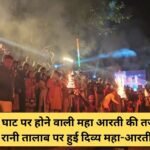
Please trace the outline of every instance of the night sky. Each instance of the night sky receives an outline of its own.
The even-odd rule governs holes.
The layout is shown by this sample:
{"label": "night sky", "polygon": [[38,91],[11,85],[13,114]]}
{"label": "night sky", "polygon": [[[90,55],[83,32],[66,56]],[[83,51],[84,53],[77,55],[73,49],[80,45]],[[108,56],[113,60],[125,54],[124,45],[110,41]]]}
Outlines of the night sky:
{"label": "night sky", "polygon": [[140,21],[140,26],[146,35],[150,38],[150,0],[124,0],[124,4],[125,3],[127,7],[130,7],[130,9],[133,15],[133,19],[138,20],[139,23]]}

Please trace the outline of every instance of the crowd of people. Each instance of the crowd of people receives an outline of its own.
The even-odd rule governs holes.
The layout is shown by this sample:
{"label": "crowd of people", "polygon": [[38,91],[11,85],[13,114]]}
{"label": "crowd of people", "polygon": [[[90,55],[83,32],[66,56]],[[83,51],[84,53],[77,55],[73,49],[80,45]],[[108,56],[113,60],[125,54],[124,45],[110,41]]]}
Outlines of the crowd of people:
{"label": "crowd of people", "polygon": [[[137,91],[135,91],[129,87],[124,88],[126,94],[126,98],[122,98],[117,92],[118,88],[113,82],[105,82],[101,77],[96,80],[92,80],[87,77],[86,74],[81,73],[77,74],[73,73],[71,74],[72,70],[63,71],[55,70],[51,70],[41,65],[31,65],[28,61],[20,62],[15,60],[11,55],[8,54],[3,56],[2,62],[0,66],[0,111],[3,112],[150,112],[150,102],[149,89],[146,87]],[[71,75],[72,79],[70,82],[68,79],[68,75]],[[68,84],[74,84],[74,88],[69,87]]]}

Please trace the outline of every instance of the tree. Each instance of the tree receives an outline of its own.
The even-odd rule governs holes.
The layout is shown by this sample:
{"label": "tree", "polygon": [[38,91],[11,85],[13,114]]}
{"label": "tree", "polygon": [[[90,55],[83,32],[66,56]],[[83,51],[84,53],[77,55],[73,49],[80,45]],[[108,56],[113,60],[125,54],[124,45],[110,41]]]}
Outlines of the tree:
{"label": "tree", "polygon": [[128,20],[132,16],[126,15],[124,13],[125,6],[122,1],[122,3],[120,3],[116,0],[81,0],[83,1],[78,0],[74,1],[75,0],[70,0],[68,4],[67,2],[66,9],[66,15],[68,18],[68,25],[75,34],[78,34],[85,31],[83,30],[86,29],[85,33],[86,32],[90,31],[91,28],[96,30],[99,31],[98,34],[101,35],[105,34],[113,30],[116,25],[122,23],[122,22]]}

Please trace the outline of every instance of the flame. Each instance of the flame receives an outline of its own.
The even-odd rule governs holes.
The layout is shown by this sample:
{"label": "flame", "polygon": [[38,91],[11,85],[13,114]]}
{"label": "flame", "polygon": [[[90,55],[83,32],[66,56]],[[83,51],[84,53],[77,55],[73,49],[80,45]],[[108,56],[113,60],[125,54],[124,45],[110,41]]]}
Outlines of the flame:
{"label": "flame", "polygon": [[124,88],[125,84],[124,85],[125,77],[125,73],[121,72],[119,72],[115,74],[115,81],[118,87],[117,92],[120,96],[122,98],[127,98],[125,92]]}
{"label": "flame", "polygon": [[148,97],[149,95],[147,90],[145,89],[144,88],[144,93],[145,97]]}

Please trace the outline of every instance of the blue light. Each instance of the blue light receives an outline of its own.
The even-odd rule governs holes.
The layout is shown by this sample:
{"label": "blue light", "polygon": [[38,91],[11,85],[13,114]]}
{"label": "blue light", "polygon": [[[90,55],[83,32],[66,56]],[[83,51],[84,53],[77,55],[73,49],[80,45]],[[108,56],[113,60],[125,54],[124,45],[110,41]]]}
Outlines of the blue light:
{"label": "blue light", "polygon": [[135,88],[133,88],[134,92],[137,92],[137,88],[133,87]]}
{"label": "blue light", "polygon": [[63,64],[54,64],[54,68],[57,69],[63,66]]}
{"label": "blue light", "polygon": [[[136,57],[137,55],[135,51],[127,48],[123,48],[118,50],[117,50],[113,52],[99,54],[98,56],[88,58],[84,59],[81,60],[81,63],[93,62],[100,59],[112,58],[116,59],[114,58],[125,58]],[[74,63],[77,64],[77,62]]]}
{"label": "blue light", "polygon": [[133,85],[133,90],[136,92],[138,89],[138,85]]}
{"label": "blue light", "polygon": [[123,48],[123,49],[118,50],[114,52],[113,52],[111,56],[114,58],[119,58],[126,57],[127,58],[132,57],[136,57],[137,56],[136,52],[127,48]]}
{"label": "blue light", "polygon": [[58,67],[57,63],[56,65],[55,63],[54,68],[57,69]]}
{"label": "blue light", "polygon": [[108,53],[104,53],[99,55],[98,57],[102,59],[108,58],[112,58],[110,57],[114,58],[118,58],[127,57],[125,58],[132,57],[136,57],[137,56],[136,52],[127,48],[122,48],[122,49],[114,51],[115,52]]}
{"label": "blue light", "polygon": [[81,63],[91,62],[99,59],[100,58],[96,56],[94,57],[83,59],[82,58]]}
{"label": "blue light", "polygon": [[111,56],[108,54],[101,54],[100,53],[99,58],[109,58]]}

